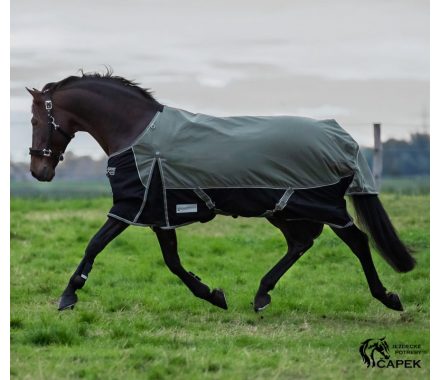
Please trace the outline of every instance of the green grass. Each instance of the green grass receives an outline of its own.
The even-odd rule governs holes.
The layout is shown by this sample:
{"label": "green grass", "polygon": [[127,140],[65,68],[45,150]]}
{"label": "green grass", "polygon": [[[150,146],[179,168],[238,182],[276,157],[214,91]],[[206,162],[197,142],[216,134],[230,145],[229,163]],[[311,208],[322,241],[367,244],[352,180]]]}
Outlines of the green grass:
{"label": "green grass", "polygon": [[[11,378],[16,379],[274,379],[427,379],[429,375],[429,196],[385,195],[383,201],[402,237],[414,251],[419,266],[408,274],[397,274],[374,252],[374,258],[384,286],[399,293],[406,309],[401,313],[389,310],[370,296],[363,273],[356,259],[328,227],[312,248],[281,280],[272,294],[272,304],[261,314],[254,314],[250,305],[260,279],[285,252],[285,244],[279,231],[261,219],[235,219],[219,217],[207,224],[194,224],[178,230],[180,253],[184,266],[199,275],[210,287],[222,287],[227,294],[229,310],[224,311],[194,297],[164,265],[156,239],[150,229],[130,227],[98,256],[86,286],[78,292],[79,301],[74,310],[60,313],[56,310],[58,298],[82,256],[87,242],[104,221],[111,202],[110,198],[62,200],[11,199]],[[421,344],[425,354],[415,356],[390,354],[395,359],[422,359],[422,369],[373,369],[365,367],[358,352],[360,342],[368,338],[380,338],[385,336],[389,344]]]}
{"label": "green grass", "polygon": [[429,194],[430,190],[430,176],[403,176],[401,177],[385,177],[382,179],[381,192],[404,194],[409,195],[425,195]]}

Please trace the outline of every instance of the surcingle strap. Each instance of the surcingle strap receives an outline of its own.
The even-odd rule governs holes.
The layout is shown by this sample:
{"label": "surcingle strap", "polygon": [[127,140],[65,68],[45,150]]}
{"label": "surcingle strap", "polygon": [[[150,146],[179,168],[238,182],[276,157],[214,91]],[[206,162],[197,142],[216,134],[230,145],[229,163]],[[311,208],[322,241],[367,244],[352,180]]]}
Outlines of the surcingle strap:
{"label": "surcingle strap", "polygon": [[283,195],[279,201],[275,206],[274,210],[272,211],[279,211],[283,210],[287,203],[290,198],[294,192],[294,189],[292,188],[288,188]]}
{"label": "surcingle strap", "polygon": [[274,216],[273,215],[274,213],[278,211],[282,211],[285,207],[290,198],[294,192],[294,188],[288,188],[280,199],[275,206],[273,210],[268,210],[261,216],[266,217]]}
{"label": "surcingle strap", "polygon": [[195,188],[194,191],[199,197],[202,201],[203,200],[208,208],[211,209],[215,208],[215,204],[209,196],[200,188]]}

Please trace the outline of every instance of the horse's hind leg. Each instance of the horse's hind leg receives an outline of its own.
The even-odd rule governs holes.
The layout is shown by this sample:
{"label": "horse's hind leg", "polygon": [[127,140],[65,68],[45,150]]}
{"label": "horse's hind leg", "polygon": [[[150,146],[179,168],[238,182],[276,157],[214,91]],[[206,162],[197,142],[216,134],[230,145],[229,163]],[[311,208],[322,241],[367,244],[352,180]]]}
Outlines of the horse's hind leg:
{"label": "horse's hind leg", "polygon": [[87,247],[83,258],[76,270],[70,279],[68,284],[61,297],[59,304],[58,310],[62,311],[66,309],[73,308],[78,298],[76,294],[76,290],[81,289],[84,285],[96,257],[106,246],[109,243],[124,230],[129,226],[127,224],[113,218],[109,218],[106,222],[94,236],[90,241]]}
{"label": "horse's hind leg", "polygon": [[153,229],[157,236],[162,252],[166,264],[172,273],[179,277],[182,281],[191,291],[195,296],[205,300],[220,308],[227,309],[227,303],[223,292],[218,289],[214,289],[212,292],[208,286],[201,282],[201,279],[192,273],[185,270],[180,261],[178,251],[176,233],[174,229],[170,230],[165,230],[155,227]]}
{"label": "horse's hind leg", "polygon": [[304,221],[295,221],[289,222],[272,219],[267,219],[274,225],[279,228],[285,237],[288,246],[288,250],[284,257],[262,278],[259,288],[254,299],[254,311],[260,311],[269,305],[271,298],[268,292],[274,289],[275,285],[279,280],[287,271],[313,244],[313,240],[322,232],[323,226],[322,224]]}
{"label": "horse's hind leg", "polygon": [[340,238],[347,244],[360,261],[364,272],[372,295],[386,306],[391,309],[399,311],[403,311],[403,307],[397,294],[386,291],[380,280],[373,262],[368,242],[368,236],[360,230],[354,225],[350,226],[345,228],[336,228],[332,227],[332,229],[336,234]]}

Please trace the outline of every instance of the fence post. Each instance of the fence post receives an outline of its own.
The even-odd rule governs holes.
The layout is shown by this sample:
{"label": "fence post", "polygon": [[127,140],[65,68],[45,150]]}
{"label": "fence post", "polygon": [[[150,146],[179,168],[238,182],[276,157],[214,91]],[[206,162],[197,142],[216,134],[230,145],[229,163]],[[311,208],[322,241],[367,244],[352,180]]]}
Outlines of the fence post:
{"label": "fence post", "polygon": [[381,123],[373,123],[374,131],[374,146],[373,169],[373,174],[377,190],[379,191],[381,186],[381,181],[383,162],[383,152],[381,138]]}

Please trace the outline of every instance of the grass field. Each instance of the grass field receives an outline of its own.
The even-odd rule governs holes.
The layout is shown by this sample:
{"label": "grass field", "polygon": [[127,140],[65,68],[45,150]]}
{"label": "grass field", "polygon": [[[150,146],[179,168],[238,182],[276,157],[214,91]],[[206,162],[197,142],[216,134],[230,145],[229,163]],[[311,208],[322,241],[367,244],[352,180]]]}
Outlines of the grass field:
{"label": "grass field", "polygon": [[[260,279],[285,252],[285,244],[279,231],[261,219],[235,219],[219,217],[207,224],[194,224],[178,230],[181,258],[186,268],[196,273],[210,286],[224,288],[228,299],[229,311],[224,311],[194,297],[165,267],[155,238],[151,230],[138,227],[130,227],[98,257],[85,288],[78,292],[79,302],[73,311],[57,312],[57,300],[68,279],[80,260],[89,239],[104,221],[112,199],[104,198],[48,201],[31,199],[11,199],[11,378],[19,379],[249,379],[428,379],[429,370],[429,196],[385,195],[382,199],[402,237],[414,251],[419,266],[408,274],[397,274],[374,252],[374,259],[384,285],[390,290],[398,292],[406,309],[401,313],[389,310],[370,296],[361,267],[345,245],[327,228],[311,250],[286,274],[272,293],[272,304],[261,314],[255,314],[250,305]],[[365,368],[358,351],[360,343],[369,338],[385,337],[390,347],[391,359],[421,359],[421,369]],[[415,355],[396,354],[392,346],[397,344],[419,344],[424,353]]]}

